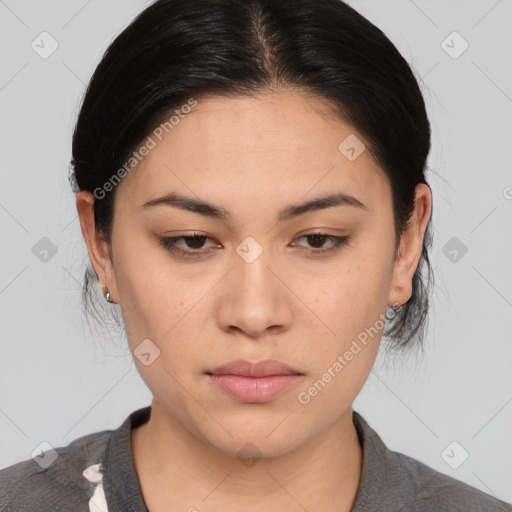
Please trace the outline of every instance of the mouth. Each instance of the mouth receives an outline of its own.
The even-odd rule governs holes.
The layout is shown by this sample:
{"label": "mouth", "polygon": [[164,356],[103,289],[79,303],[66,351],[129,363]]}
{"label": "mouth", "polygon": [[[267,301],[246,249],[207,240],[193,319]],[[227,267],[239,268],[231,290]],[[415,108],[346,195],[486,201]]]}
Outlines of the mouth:
{"label": "mouth", "polygon": [[256,363],[244,360],[235,360],[206,373],[213,375],[236,375],[248,377],[265,377],[277,375],[302,375],[302,373],[295,369],[276,360],[263,360]]}
{"label": "mouth", "polygon": [[239,401],[250,403],[261,403],[269,401],[290,386],[303,378],[305,374],[276,360],[265,360],[254,363],[242,360],[237,360],[226,364],[206,373],[210,381],[218,388]]}

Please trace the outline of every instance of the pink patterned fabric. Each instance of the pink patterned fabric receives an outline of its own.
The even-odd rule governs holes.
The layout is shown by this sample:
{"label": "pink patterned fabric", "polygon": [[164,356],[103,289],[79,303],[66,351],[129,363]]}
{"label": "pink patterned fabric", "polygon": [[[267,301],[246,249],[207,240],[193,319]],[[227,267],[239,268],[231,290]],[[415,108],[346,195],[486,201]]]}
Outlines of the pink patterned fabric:
{"label": "pink patterned fabric", "polygon": [[93,496],[89,499],[89,512],[108,512],[108,508],[103,488],[102,481],[103,475],[100,471],[101,463],[87,467],[81,474],[90,482],[96,484]]}

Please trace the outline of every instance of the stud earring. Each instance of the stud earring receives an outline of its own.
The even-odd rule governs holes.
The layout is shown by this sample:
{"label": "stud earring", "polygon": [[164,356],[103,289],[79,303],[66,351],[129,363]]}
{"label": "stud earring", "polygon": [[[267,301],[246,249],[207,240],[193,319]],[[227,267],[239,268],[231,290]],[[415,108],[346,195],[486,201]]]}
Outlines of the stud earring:
{"label": "stud earring", "polygon": [[103,287],[103,294],[107,302],[112,303],[116,303],[111,299],[111,295],[108,289],[104,284]]}

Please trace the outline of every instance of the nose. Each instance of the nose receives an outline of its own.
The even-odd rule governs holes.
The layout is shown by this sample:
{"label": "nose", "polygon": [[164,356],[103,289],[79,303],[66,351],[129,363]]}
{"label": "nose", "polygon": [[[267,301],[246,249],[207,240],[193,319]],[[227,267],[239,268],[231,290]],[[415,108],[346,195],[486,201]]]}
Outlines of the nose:
{"label": "nose", "polygon": [[289,329],[293,320],[292,298],[293,294],[286,286],[286,279],[276,262],[272,260],[264,250],[254,261],[249,262],[236,255],[234,267],[224,281],[219,305],[217,311],[217,318],[220,328],[231,333],[242,333],[251,338],[259,338],[272,334],[276,334]]}

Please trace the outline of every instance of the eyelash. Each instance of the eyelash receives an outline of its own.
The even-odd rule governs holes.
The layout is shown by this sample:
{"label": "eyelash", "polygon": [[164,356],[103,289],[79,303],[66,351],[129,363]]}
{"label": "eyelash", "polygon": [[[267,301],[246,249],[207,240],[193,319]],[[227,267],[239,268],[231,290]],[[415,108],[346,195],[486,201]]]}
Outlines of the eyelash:
{"label": "eyelash", "polygon": [[[176,247],[176,244],[187,239],[212,239],[206,235],[198,233],[194,233],[193,235],[184,235],[173,237],[165,237],[160,240],[160,245],[164,247],[166,250],[185,257],[197,257],[205,255],[213,249],[205,251],[185,251]],[[328,249],[310,249],[305,251],[315,255],[320,255],[333,252],[348,244],[350,240],[350,236],[336,236],[323,233],[309,233],[298,238],[299,240],[303,238],[314,237],[314,236],[328,239],[333,242],[333,246]]]}

